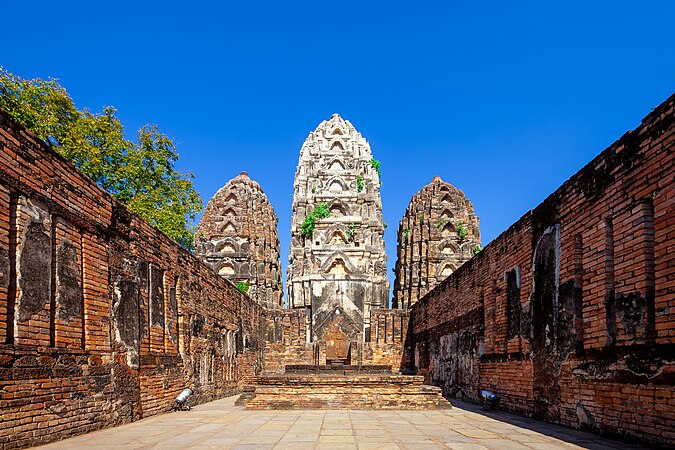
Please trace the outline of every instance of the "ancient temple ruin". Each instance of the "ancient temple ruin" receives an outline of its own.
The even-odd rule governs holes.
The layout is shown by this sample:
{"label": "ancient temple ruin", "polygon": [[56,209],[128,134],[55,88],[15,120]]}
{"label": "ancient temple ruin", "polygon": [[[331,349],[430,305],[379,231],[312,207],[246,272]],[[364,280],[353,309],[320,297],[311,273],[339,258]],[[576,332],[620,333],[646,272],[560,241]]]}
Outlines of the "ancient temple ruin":
{"label": "ancient temple ruin", "polygon": [[247,294],[260,305],[270,308],[283,308],[279,242],[276,215],[272,206],[258,183],[250,179],[246,172],[242,172],[219,189],[207,205],[197,229],[197,242],[195,254],[220,275],[236,283],[244,290],[248,289]]}
{"label": "ancient temple ruin", "polygon": [[371,307],[386,307],[389,286],[386,274],[386,259],[380,188],[379,164],[373,157],[369,144],[351,123],[334,114],[330,120],[321,122],[315,131],[311,132],[302,146],[294,183],[293,214],[288,274],[288,295],[290,308],[306,308],[311,320],[309,340],[323,340],[328,333],[344,334],[350,341],[367,339],[370,331]]}
{"label": "ancient temple ruin", "polygon": [[398,232],[397,261],[395,268],[396,275],[392,307],[397,308],[409,308],[416,302],[480,250],[479,220],[474,214],[474,208],[463,192],[436,176],[430,183],[413,196],[404,216],[400,222]]}

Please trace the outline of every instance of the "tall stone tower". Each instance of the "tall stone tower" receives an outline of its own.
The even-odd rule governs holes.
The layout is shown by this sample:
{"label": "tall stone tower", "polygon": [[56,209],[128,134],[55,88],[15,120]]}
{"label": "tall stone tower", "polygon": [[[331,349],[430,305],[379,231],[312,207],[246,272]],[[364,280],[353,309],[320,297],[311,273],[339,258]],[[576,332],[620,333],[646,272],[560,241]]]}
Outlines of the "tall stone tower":
{"label": "tall stone tower", "polygon": [[268,308],[283,308],[280,262],[280,251],[276,215],[265,194],[258,183],[250,179],[245,171],[219,189],[207,205],[197,229],[197,242],[195,254],[222,276],[234,282],[245,282],[249,283],[248,294],[254,301]]}
{"label": "tall stone tower", "polygon": [[480,248],[479,220],[475,215],[473,206],[461,191],[436,176],[431,183],[424,187],[412,198],[404,216],[400,222],[398,232],[397,261],[395,268],[395,277],[393,308],[409,308],[477,252]]}
{"label": "tall stone tower", "polygon": [[[352,341],[366,339],[369,334],[370,309],[374,307],[386,307],[389,288],[386,271],[386,261],[378,163],[374,161],[369,144],[351,123],[334,114],[330,120],[321,122],[315,131],[309,134],[302,147],[294,182],[293,214],[287,285],[290,308],[306,308],[311,320],[311,335],[313,340],[322,341],[331,329],[343,333]],[[317,213],[327,208],[331,216],[323,218]],[[316,225],[312,233],[307,231],[312,222]]]}

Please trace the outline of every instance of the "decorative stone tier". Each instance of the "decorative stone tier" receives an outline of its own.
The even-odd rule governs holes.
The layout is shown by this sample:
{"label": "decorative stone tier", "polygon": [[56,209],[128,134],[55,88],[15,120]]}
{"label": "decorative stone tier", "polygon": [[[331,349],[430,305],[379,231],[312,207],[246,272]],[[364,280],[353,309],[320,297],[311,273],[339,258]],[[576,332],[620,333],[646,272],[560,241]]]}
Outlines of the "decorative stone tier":
{"label": "decorative stone tier", "polygon": [[400,410],[425,410],[448,409],[452,406],[441,394],[441,388],[425,385],[423,376],[410,376],[389,374],[353,375],[295,375],[284,375],[260,376],[254,378],[255,384],[245,389],[241,403],[248,409],[254,410],[271,409],[377,409]]}

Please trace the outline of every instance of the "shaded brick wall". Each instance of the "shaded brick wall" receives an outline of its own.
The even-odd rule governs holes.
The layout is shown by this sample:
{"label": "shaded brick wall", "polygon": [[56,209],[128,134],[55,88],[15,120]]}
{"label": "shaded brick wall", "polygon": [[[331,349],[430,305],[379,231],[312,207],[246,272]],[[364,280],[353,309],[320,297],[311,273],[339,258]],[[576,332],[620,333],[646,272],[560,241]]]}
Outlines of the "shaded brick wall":
{"label": "shaded brick wall", "polygon": [[264,373],[275,374],[284,373],[285,365],[318,364],[318,350],[314,344],[307,341],[309,322],[305,309],[273,310],[265,311],[266,342],[264,350]]}
{"label": "shaded brick wall", "polygon": [[[304,309],[291,309],[282,311],[268,310],[265,313],[266,341],[264,352],[265,358],[264,369],[267,374],[282,374],[286,365],[325,365],[327,352],[326,342],[307,342],[308,319]],[[408,310],[395,310],[380,308],[372,308],[370,318],[370,342],[350,342],[350,362],[354,365],[391,365],[393,370],[399,371],[403,365],[404,347],[410,314]]]}
{"label": "shaded brick wall", "polygon": [[32,445],[131,421],[170,410],[176,395],[187,386],[195,391],[192,401],[198,403],[227,395],[239,390],[243,378],[262,368],[263,325],[262,309],[182,248],[129,211],[0,110],[0,448],[10,448]]}
{"label": "shaded brick wall", "polygon": [[481,387],[499,394],[501,407],[577,428],[584,428],[656,444],[672,443],[675,438],[675,344],[675,205],[674,168],[675,130],[674,95],[648,115],[637,129],[630,131],[586,166],[537,207],[523,217],[412,308],[409,352],[413,366],[431,382],[444,388],[447,393],[476,401]]}

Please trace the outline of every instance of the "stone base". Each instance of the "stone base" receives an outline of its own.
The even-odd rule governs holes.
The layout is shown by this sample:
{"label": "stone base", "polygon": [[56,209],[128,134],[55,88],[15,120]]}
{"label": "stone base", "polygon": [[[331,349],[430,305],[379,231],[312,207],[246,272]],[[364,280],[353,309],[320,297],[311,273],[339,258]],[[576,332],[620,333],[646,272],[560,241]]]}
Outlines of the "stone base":
{"label": "stone base", "polygon": [[285,365],[285,374],[320,375],[363,375],[384,374],[382,375],[392,374],[392,365],[360,365],[333,364],[329,365]]}
{"label": "stone base", "polygon": [[423,384],[423,376],[389,375],[287,375],[256,376],[254,388],[245,389],[247,396],[241,400],[246,409],[352,409],[425,410],[448,409],[452,406],[441,394],[440,388]]}

